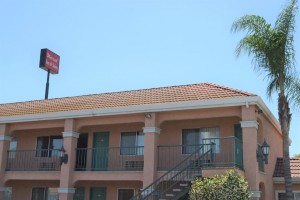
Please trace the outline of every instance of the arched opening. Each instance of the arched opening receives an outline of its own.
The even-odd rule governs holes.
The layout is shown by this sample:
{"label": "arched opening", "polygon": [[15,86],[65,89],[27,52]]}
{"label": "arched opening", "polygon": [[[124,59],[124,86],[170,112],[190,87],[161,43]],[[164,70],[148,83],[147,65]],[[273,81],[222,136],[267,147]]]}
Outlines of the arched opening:
{"label": "arched opening", "polygon": [[258,123],[257,138],[257,143],[261,145],[263,143],[264,139],[263,130],[263,126],[261,120],[258,119]]}
{"label": "arched opening", "polygon": [[260,182],[259,186],[259,190],[261,193],[261,195],[260,200],[265,200],[265,186],[263,182]]}

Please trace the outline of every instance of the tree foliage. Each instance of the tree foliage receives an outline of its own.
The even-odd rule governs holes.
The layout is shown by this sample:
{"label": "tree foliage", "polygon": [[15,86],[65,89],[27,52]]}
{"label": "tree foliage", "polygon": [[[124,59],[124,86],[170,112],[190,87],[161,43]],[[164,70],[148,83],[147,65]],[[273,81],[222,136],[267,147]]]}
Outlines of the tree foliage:
{"label": "tree foliage", "polygon": [[295,154],[294,157],[296,158],[300,158],[300,154]]}
{"label": "tree foliage", "polygon": [[238,56],[243,52],[252,57],[252,62],[255,71],[257,71],[264,75],[268,82],[267,90],[267,96],[270,97],[274,93],[278,93],[278,112],[280,125],[283,138],[282,142],[283,152],[284,173],[286,194],[288,200],[292,200],[292,186],[290,166],[289,141],[289,134],[291,119],[290,105],[300,105],[300,82],[295,67],[294,32],[295,34],[295,17],[298,9],[297,0],[291,0],[278,16],[274,26],[266,22],[264,18],[254,15],[246,15],[235,21],[232,26],[232,32],[246,31],[245,37],[241,39],[236,48],[236,55]]}
{"label": "tree foliage", "polygon": [[232,169],[225,174],[219,174],[212,177],[200,178],[193,182],[191,189],[189,193],[189,199],[192,200],[248,200],[252,197],[249,191],[248,184],[243,177],[239,175]]}

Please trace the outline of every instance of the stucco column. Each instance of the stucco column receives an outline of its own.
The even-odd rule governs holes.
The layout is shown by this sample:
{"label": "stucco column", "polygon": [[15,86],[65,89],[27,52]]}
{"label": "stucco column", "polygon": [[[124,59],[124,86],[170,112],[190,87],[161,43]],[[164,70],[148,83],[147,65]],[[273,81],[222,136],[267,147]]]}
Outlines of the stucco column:
{"label": "stucco column", "polygon": [[0,124],[0,200],[3,200],[4,198],[4,192],[6,188],[5,189],[4,180],[5,173],[7,158],[7,152],[9,148],[9,142],[10,142],[12,138],[9,136],[8,135],[8,125],[6,124]]}
{"label": "stucco column", "polygon": [[258,176],[258,165],[256,157],[257,141],[257,130],[258,128],[257,115],[255,111],[255,106],[247,106],[249,107],[244,106],[243,108],[242,106],[242,118],[241,125],[243,133],[243,161],[246,179],[247,179],[252,195],[252,199],[259,199],[260,195],[258,181],[257,182]]}
{"label": "stucco column", "polygon": [[143,128],[144,136],[144,162],[143,183],[143,188],[147,187],[149,185],[155,181],[157,169],[157,152],[158,136],[160,132],[160,130],[156,125],[156,117],[155,113],[151,113],[149,118],[146,114],[145,121],[145,127]]}
{"label": "stucco column", "polygon": [[64,162],[61,167],[60,186],[60,188],[58,188],[59,195],[59,199],[62,200],[72,200],[73,198],[73,194],[75,193],[75,189],[73,186],[73,178],[72,176],[74,171],[76,158],[76,152],[75,150],[77,146],[77,142],[79,137],[79,133],[74,132],[74,126],[75,120],[71,119],[67,119],[66,121],[65,119],[65,125],[63,135],[63,146],[65,150],[68,155],[68,161],[65,165]]}

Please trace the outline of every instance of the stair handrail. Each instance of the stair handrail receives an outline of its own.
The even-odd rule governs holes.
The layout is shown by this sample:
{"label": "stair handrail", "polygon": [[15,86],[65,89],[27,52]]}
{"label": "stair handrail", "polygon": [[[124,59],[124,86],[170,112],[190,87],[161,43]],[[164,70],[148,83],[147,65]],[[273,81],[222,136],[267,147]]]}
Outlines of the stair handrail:
{"label": "stair handrail", "polygon": [[[179,168],[182,164],[186,163],[185,164],[190,160],[192,160],[191,158],[197,154],[199,151],[205,147],[203,146],[214,145],[213,143],[211,144],[200,144],[200,147],[198,148],[188,156],[177,164],[172,168],[165,173],[148,186],[142,190],[136,195],[129,200],[143,200],[147,198],[148,196],[152,195],[156,192],[155,190],[155,186],[159,184],[160,182],[164,180],[164,178],[175,171],[179,171],[178,173],[166,180],[171,180],[174,176],[178,176],[179,174],[183,173],[186,168],[190,167],[188,163],[188,165],[187,167],[182,167],[184,168],[180,170],[176,169]],[[203,152],[201,157],[212,151],[212,147],[210,147],[210,149],[204,153],[205,152]]]}

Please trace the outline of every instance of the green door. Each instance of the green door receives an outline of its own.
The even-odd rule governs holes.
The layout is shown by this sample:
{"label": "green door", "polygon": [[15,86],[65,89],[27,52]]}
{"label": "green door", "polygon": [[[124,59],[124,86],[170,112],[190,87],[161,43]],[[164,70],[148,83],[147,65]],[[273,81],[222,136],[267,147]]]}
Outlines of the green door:
{"label": "green door", "polygon": [[85,188],[81,187],[80,188],[76,188],[75,192],[73,196],[73,200],[84,200],[85,198]]}
{"label": "green door", "polygon": [[94,187],[96,188],[91,188],[90,191],[90,200],[106,200],[106,188],[100,188],[96,187],[98,188]]}
{"label": "green door", "polygon": [[98,133],[94,133],[93,141],[92,160],[92,169],[96,171],[106,171],[108,166],[108,156],[109,138],[109,132],[96,132]]}
{"label": "green door", "polygon": [[235,151],[234,152],[235,165],[240,168],[243,169],[243,144],[242,129],[240,124],[236,124],[235,126],[234,124],[234,133],[235,137],[234,144]]}

